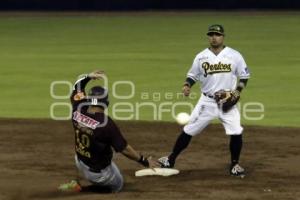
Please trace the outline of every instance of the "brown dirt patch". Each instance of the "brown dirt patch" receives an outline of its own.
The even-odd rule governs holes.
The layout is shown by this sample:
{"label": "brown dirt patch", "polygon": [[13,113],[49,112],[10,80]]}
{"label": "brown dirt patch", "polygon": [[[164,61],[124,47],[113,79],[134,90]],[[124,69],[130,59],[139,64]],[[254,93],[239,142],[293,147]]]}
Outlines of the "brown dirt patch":
{"label": "brown dirt patch", "polygon": [[[300,173],[299,169],[300,163],[300,129],[290,128],[245,127],[244,140],[244,147],[241,159],[241,164],[247,171],[246,179],[238,179],[229,176],[227,167],[229,159],[228,144],[228,139],[225,135],[222,127],[218,125],[209,126],[202,134],[195,137],[187,150],[179,158],[175,167],[181,170],[180,175],[169,177],[152,177],[136,178],[133,173],[140,168],[138,164],[125,158],[121,155],[116,155],[114,159],[124,175],[125,185],[123,192],[116,194],[85,194],[60,193],[55,189],[58,185],[75,177],[75,166],[73,162],[73,135],[71,123],[58,121],[44,120],[17,120],[1,119],[0,124],[0,200],[49,199],[86,199],[90,200],[103,199],[111,200],[118,199],[191,199],[222,200],[228,199],[232,200],[239,199],[255,200],[266,199],[295,200],[300,198]],[[140,151],[150,153],[156,158],[166,155],[171,149],[180,129],[177,125],[172,123],[144,122],[119,122],[121,129],[131,145]]]}

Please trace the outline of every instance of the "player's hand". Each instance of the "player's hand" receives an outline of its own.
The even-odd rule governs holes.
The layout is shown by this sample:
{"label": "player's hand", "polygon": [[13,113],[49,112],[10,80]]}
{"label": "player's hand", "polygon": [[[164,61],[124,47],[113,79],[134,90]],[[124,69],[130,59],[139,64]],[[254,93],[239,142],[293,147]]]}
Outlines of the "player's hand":
{"label": "player's hand", "polygon": [[96,70],[88,74],[88,77],[94,80],[98,80],[103,78],[105,75],[104,71],[102,70]]}
{"label": "player's hand", "polygon": [[160,165],[155,159],[154,161],[150,155],[148,158],[147,156],[147,160],[149,164],[149,168],[153,169],[161,166]]}
{"label": "player's hand", "polygon": [[159,166],[159,163],[157,161],[153,161],[151,156],[145,157],[142,155],[140,155],[140,157],[138,161],[140,164],[147,168],[152,168],[152,169]]}
{"label": "player's hand", "polygon": [[188,85],[184,85],[182,89],[182,91],[185,96],[189,96],[191,91],[191,89]]}

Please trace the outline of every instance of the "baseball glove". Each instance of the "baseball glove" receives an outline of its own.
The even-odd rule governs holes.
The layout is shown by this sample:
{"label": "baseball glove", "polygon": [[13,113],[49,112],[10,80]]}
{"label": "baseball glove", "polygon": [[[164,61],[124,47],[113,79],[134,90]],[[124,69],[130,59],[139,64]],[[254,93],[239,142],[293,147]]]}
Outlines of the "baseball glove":
{"label": "baseball glove", "polygon": [[237,90],[231,91],[219,90],[214,94],[214,98],[218,105],[223,111],[223,112],[227,112],[237,103],[240,98],[240,92]]}

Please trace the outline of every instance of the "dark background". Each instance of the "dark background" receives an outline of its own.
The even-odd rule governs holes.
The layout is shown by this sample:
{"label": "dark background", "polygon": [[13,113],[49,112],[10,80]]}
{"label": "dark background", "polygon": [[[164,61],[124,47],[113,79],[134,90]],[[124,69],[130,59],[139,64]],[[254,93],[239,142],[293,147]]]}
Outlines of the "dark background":
{"label": "dark background", "polygon": [[57,10],[62,11],[66,10],[70,11],[91,10],[101,10],[105,11],[114,10],[118,11],[133,10],[166,10],[177,9],[175,10],[183,9],[187,10],[194,9],[211,9],[215,10],[236,9],[275,9],[279,10],[286,9],[291,9],[296,10],[300,8],[300,1],[294,0],[0,0],[0,10],[38,10],[53,11]]}

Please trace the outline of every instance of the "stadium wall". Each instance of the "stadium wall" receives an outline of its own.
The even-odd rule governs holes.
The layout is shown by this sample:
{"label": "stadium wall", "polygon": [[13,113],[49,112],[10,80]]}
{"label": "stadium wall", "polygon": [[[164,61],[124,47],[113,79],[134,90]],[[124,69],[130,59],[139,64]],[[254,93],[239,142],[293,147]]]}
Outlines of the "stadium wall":
{"label": "stadium wall", "polygon": [[126,0],[1,0],[0,6],[0,10],[24,10],[67,11],[98,11],[96,10],[106,11],[117,10],[115,11],[142,10],[178,10],[182,9],[186,10],[195,9],[211,9],[215,10],[238,9],[276,9],[276,10],[289,9],[296,10],[300,8],[300,1],[296,0],[263,0],[259,1],[255,0],[194,0]]}

